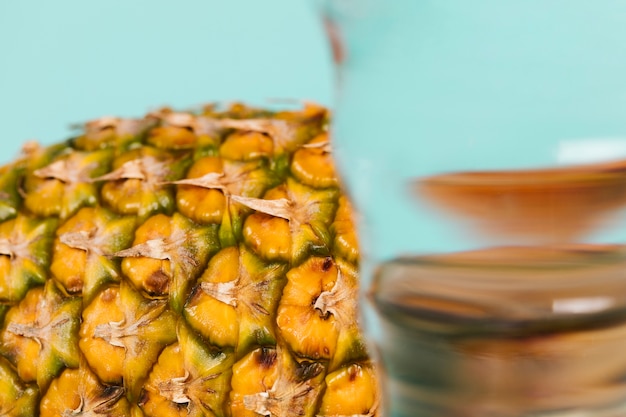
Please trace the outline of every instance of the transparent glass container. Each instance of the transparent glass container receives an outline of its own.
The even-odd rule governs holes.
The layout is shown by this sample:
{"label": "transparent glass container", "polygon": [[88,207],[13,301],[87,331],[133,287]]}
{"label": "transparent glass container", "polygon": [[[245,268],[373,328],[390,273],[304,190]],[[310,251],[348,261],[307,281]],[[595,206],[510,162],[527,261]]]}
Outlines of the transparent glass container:
{"label": "transparent glass container", "polygon": [[320,0],[318,5],[334,55],[337,79],[332,132],[340,175],[358,213],[362,257],[361,305],[363,324],[379,362],[385,397],[380,413],[386,417],[431,417],[626,416],[626,43],[626,1],[609,0]]}

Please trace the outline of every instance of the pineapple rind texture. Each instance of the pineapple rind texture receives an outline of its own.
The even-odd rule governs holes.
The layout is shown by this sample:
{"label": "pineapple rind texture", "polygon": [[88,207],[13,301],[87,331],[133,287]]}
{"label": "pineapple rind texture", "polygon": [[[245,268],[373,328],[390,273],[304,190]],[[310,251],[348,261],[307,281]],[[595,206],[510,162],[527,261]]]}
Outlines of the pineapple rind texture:
{"label": "pineapple rind texture", "polygon": [[319,417],[378,416],[379,394],[375,366],[370,359],[357,322],[358,266],[359,255],[351,205],[341,192],[334,169],[328,132],[329,111],[320,106],[305,103],[301,108],[277,111],[236,103],[225,107],[213,103],[195,112],[180,112],[165,108],[138,119],[107,117],[85,123],[78,136],[47,148],[27,142],[20,157],[0,169],[0,415],[37,416],[101,415],[116,416]]}

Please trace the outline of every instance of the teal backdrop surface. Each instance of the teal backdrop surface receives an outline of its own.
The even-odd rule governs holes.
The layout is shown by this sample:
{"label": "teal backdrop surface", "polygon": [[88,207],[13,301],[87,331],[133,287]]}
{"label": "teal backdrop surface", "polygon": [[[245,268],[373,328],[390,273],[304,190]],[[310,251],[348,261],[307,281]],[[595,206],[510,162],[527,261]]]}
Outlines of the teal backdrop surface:
{"label": "teal backdrop surface", "polygon": [[179,0],[173,1],[149,0],[2,0],[0,4],[0,164],[16,156],[25,141],[34,139],[47,145],[64,139],[70,134],[70,125],[106,115],[133,117],[164,105],[182,109],[194,107],[210,101],[242,100],[261,105],[269,100],[289,98],[315,101],[329,106],[332,98],[332,73],[328,49],[311,0]]}

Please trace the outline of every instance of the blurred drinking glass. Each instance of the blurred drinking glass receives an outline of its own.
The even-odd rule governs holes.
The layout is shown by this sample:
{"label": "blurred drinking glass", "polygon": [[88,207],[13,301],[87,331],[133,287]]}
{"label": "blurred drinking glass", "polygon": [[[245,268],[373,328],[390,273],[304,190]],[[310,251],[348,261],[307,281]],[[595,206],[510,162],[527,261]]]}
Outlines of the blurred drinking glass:
{"label": "blurred drinking glass", "polygon": [[318,0],[334,54],[337,80],[333,124],[335,154],[344,183],[360,216],[359,230],[362,249],[362,323],[380,362],[385,398],[382,412],[385,417],[624,417],[626,406],[626,0]]}

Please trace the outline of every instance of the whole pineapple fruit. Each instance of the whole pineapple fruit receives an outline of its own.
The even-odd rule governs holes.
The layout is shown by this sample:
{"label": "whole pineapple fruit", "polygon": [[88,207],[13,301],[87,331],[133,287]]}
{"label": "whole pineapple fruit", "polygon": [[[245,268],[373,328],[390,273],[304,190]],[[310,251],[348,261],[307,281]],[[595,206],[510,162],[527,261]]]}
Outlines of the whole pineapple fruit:
{"label": "whole pineapple fruit", "polygon": [[377,416],[379,394],[375,375],[357,325],[358,250],[348,201],[341,195],[332,165],[327,130],[328,112],[315,104],[291,111],[272,111],[236,104],[226,108],[211,105],[195,113],[164,109],[137,120],[104,118],[87,123],[81,133],[66,142],[45,148],[32,144],[25,146],[24,156],[0,169],[0,416]]}

